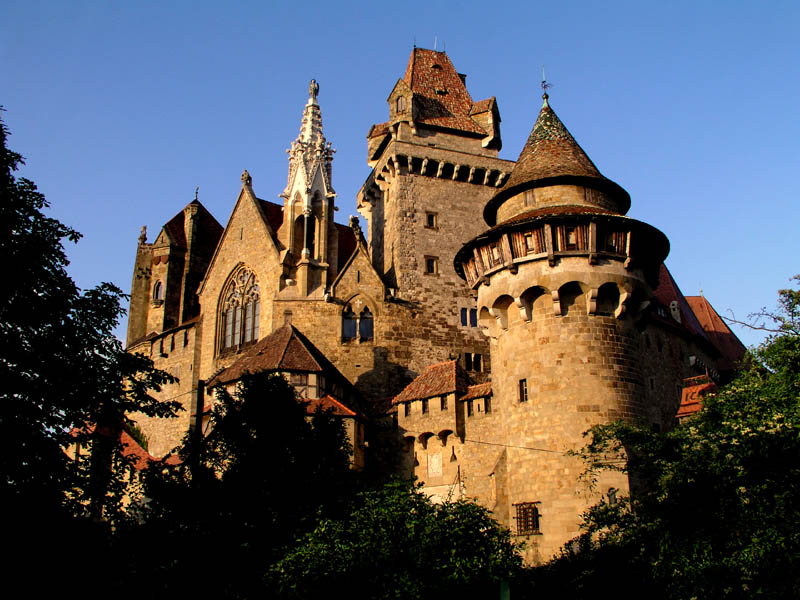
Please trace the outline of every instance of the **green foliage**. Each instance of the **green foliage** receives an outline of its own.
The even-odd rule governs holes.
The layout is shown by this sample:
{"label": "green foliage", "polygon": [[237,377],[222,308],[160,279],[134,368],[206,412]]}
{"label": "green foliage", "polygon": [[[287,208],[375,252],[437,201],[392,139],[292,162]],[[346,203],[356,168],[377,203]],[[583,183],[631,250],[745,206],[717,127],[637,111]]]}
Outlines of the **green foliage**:
{"label": "green foliage", "polygon": [[308,419],[305,402],[298,401],[292,387],[280,376],[260,374],[243,377],[234,395],[219,389],[209,420],[209,432],[204,438],[188,437],[181,451],[181,464],[148,470],[146,486],[150,503],[145,525],[134,534],[130,544],[143,546],[142,561],[133,568],[135,573],[147,573],[153,593],[182,592],[196,577],[197,565],[213,558],[215,569],[205,574],[199,592],[227,597],[242,597],[266,593],[263,574],[297,536],[311,529],[319,517],[339,514],[355,485],[354,474],[349,467],[350,449],[342,422],[330,412],[318,411]]}
{"label": "green foliage", "polygon": [[779,312],[770,315],[776,333],[750,355],[748,365],[740,376],[714,396],[705,398],[702,412],[667,433],[656,434],[635,425],[620,423],[594,427],[584,454],[590,476],[603,469],[619,469],[630,474],[633,494],[614,506],[601,502],[585,515],[586,534],[565,549],[561,559],[542,571],[538,586],[561,586],[567,578],[575,597],[588,597],[592,589],[604,584],[612,573],[622,578],[628,594],[670,598],[750,598],[797,597],[800,593],[800,412],[800,338],[797,320],[800,294],[793,290],[780,290]]}
{"label": "green foliage", "polygon": [[[175,411],[175,405],[159,402],[148,393],[172,379],[156,369],[148,358],[127,354],[113,334],[125,295],[109,283],[81,292],[66,272],[67,260],[62,241],[76,242],[80,236],[75,230],[44,214],[49,205],[32,181],[14,176],[23,158],[6,148],[7,129],[0,121],[0,260],[7,273],[0,291],[0,443],[0,501],[6,516],[14,520],[4,528],[5,540],[22,562],[28,559],[24,549],[36,540],[38,561],[59,550],[54,536],[70,531],[77,541],[75,551],[83,552],[82,542],[94,537],[74,516],[112,517],[103,507],[119,506],[121,484],[110,470],[120,440],[101,436],[119,427],[128,412],[139,411],[152,416],[167,416]],[[90,462],[74,464],[63,450],[77,441],[85,448],[103,446],[103,452],[93,452]],[[9,569],[23,573],[26,562]],[[63,564],[69,563],[68,557],[60,557]]]}
{"label": "green foliage", "polygon": [[350,598],[439,598],[446,594],[465,594],[469,597],[489,597],[496,594],[501,580],[515,578],[521,570],[521,559],[511,541],[509,532],[493,520],[486,509],[469,500],[435,505],[424,494],[405,483],[395,482],[377,490],[361,493],[343,519],[322,519],[314,530],[301,539],[298,545],[273,567],[270,576],[286,597],[307,599],[327,598],[332,590],[343,590]]}

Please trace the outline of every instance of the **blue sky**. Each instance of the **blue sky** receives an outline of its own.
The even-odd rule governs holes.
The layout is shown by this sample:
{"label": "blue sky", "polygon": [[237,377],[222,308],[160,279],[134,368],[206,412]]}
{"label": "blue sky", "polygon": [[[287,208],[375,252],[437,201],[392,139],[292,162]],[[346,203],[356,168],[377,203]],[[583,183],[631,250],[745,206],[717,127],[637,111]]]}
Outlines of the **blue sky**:
{"label": "blue sky", "polygon": [[[297,135],[309,78],[318,79],[325,134],[337,150],[333,174],[341,223],[355,212],[355,194],[368,174],[365,137],[370,125],[387,119],[386,95],[403,74],[412,46],[445,48],[476,100],[496,95],[502,115],[503,157],[515,160],[539,110],[541,66],[546,66],[552,106],[601,171],[627,189],[633,198],[630,215],[660,228],[673,245],[667,264],[685,294],[703,293],[723,315],[732,310],[738,318],[775,302],[776,294],[800,268],[800,204],[797,197],[800,78],[800,3],[794,2],[442,2],[300,2],[272,5],[262,2],[47,2],[3,0],[0,24],[0,103],[11,135],[8,146],[27,157],[21,174],[34,180],[52,204],[51,214],[83,233],[81,243],[69,249],[71,275],[82,288],[110,280],[128,291],[139,228],[146,223],[152,240],[160,226],[192,199],[197,185],[200,199],[224,225],[237,197],[242,169],[249,169],[257,195],[275,201],[286,183],[286,150]],[[745,344],[760,342],[759,334],[736,328]]]}

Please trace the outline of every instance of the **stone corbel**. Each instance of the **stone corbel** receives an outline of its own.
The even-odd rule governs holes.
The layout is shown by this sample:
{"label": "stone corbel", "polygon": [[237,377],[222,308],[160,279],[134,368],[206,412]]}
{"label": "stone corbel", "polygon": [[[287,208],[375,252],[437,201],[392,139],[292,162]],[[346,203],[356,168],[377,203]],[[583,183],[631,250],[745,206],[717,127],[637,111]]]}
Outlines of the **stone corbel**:
{"label": "stone corbel", "polygon": [[500,172],[495,182],[494,186],[497,187],[501,187],[504,177],[505,179],[506,173],[504,172]]}
{"label": "stone corbel", "polygon": [[530,322],[532,317],[531,311],[531,307],[522,301],[521,297],[515,297],[514,302],[519,310],[522,320],[526,322]]}
{"label": "stone corbel", "polygon": [[615,318],[619,319],[626,314],[628,307],[628,303],[632,295],[627,291],[620,293],[619,304],[614,314]]}
{"label": "stone corbel", "polygon": [[499,328],[503,330],[508,330],[507,315],[505,319],[503,314],[494,310],[494,308],[489,308],[488,311],[491,316],[495,318]]}
{"label": "stone corbel", "polygon": [[560,299],[558,290],[551,291],[551,296],[553,304],[554,316],[561,316],[561,312]]}
{"label": "stone corbel", "polygon": [[425,173],[429,160],[427,157],[423,159],[420,172],[421,175],[425,175]]}
{"label": "stone corbel", "polygon": [[461,165],[460,164],[456,164],[453,171],[452,180],[456,180],[458,173],[461,167]]}
{"label": "stone corbel", "polygon": [[587,298],[587,315],[596,315],[597,311],[597,307],[598,289],[593,287],[589,292]]}
{"label": "stone corbel", "polygon": [[475,171],[475,167],[470,167],[469,176],[468,174],[467,182],[472,184]]}
{"label": "stone corbel", "polygon": [[436,178],[441,178],[442,173],[445,163],[442,161],[440,161],[438,167],[436,175]]}

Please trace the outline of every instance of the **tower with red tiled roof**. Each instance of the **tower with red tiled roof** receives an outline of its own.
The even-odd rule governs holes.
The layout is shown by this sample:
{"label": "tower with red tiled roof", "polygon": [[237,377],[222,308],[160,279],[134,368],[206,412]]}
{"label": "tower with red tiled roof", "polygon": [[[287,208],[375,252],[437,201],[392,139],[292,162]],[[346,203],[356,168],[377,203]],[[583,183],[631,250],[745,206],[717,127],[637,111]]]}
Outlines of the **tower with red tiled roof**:
{"label": "tower with red tiled roof", "polygon": [[[466,243],[455,258],[455,269],[478,295],[479,324],[491,341],[494,427],[483,429],[483,441],[504,449],[494,452],[503,465],[495,474],[496,515],[528,540],[532,560],[546,560],[577,533],[581,513],[600,498],[576,494],[576,481],[585,465],[567,452],[584,446],[583,432],[594,424],[620,419],[651,421],[638,326],[658,281],[659,268],[668,253],[668,239],[654,227],[624,216],[631,204],[627,191],[601,174],[552,109],[545,92],[543,106],[507,182],[486,204],[483,215],[490,228]],[[627,482],[617,473],[600,480],[600,489],[627,488]],[[476,455],[493,451],[474,449]]]}
{"label": "tower with red tiled roof", "polygon": [[388,121],[369,128],[367,164],[373,169],[357,196],[358,210],[367,222],[366,232],[372,262],[396,299],[416,304],[418,314],[402,330],[409,333],[410,371],[419,374],[426,365],[460,355],[466,367],[474,371],[488,370],[488,344],[478,332],[474,296],[453,269],[453,258],[461,245],[481,230],[476,216],[499,186],[505,182],[514,164],[497,156],[501,146],[499,109],[494,98],[474,102],[465,84],[466,76],[457,72],[447,53],[414,47],[403,77],[398,80],[388,97]]}

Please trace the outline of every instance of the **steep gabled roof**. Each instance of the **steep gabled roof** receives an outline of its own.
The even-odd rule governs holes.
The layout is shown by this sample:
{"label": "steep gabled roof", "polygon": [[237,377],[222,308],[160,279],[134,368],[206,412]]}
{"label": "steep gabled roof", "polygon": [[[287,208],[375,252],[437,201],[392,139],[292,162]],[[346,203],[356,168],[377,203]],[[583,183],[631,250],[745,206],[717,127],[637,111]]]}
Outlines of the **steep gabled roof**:
{"label": "steep gabled roof", "polygon": [[491,382],[486,382],[469,386],[465,395],[460,398],[461,401],[472,400],[472,399],[488,397],[493,395],[492,386]]}
{"label": "steep gabled roof", "polygon": [[670,315],[664,319],[669,323],[682,328],[691,334],[704,339],[708,342],[709,340],[704,330],[666,266],[662,262],[659,272],[659,283],[654,291],[654,295],[657,301],[665,307],[669,308],[672,302],[676,300],[680,313],[681,321],[679,325]]}
{"label": "steep gabled roof", "polygon": [[530,134],[507,181],[500,190],[486,205],[484,216],[489,225],[496,224],[496,211],[504,200],[527,189],[549,185],[568,184],[582,185],[604,191],[615,200],[621,214],[625,214],[630,207],[630,195],[616,183],[604,177],[567,129],[550,106],[546,94],[545,100]]}
{"label": "steep gabled roof", "polygon": [[413,48],[403,80],[411,89],[419,111],[415,120],[419,123],[484,135],[488,133],[469,116],[474,103],[461,77],[457,72],[446,53],[419,48]]}
{"label": "steep gabled roof", "polygon": [[218,374],[208,383],[209,387],[238,380],[246,373],[252,373],[264,371],[287,371],[322,372],[323,368],[318,358],[321,354],[293,325],[287,324],[269,334],[243,353],[233,364]]}
{"label": "steep gabled roof", "polygon": [[185,225],[185,218],[182,210],[168,221],[164,226],[173,242],[179,247],[186,248]]}
{"label": "steep gabled roof", "polygon": [[687,296],[686,300],[693,313],[697,318],[706,335],[722,355],[719,365],[720,370],[733,370],[746,354],[746,347],[731,330],[713,307],[704,296]]}
{"label": "steep gabled roof", "polygon": [[356,238],[352,228],[344,224],[334,223],[338,234],[337,270],[341,272],[344,266],[355,251],[357,244]]}
{"label": "steep gabled roof", "polygon": [[185,231],[185,210],[190,207],[197,206],[197,235],[196,242],[200,245],[195,249],[202,255],[211,256],[224,229],[199,200],[195,199],[169,220],[164,226],[173,242],[181,248],[187,248],[187,241]]}
{"label": "steep gabled roof", "polygon": [[[283,221],[283,206],[275,203],[258,198],[259,203],[270,227],[272,231],[273,236],[277,236],[277,232]],[[277,237],[274,238],[277,244]]]}
{"label": "steep gabled roof", "polygon": [[356,412],[346,406],[336,399],[329,395],[326,395],[321,398],[309,400],[309,402],[306,409],[308,414],[313,414],[319,407],[323,410],[331,410],[334,414],[338,416],[353,417],[358,416]]}
{"label": "steep gabled roof", "polygon": [[403,402],[434,397],[455,392],[460,395],[468,389],[468,378],[455,359],[445,362],[430,365],[399,394],[393,400],[394,404]]}

